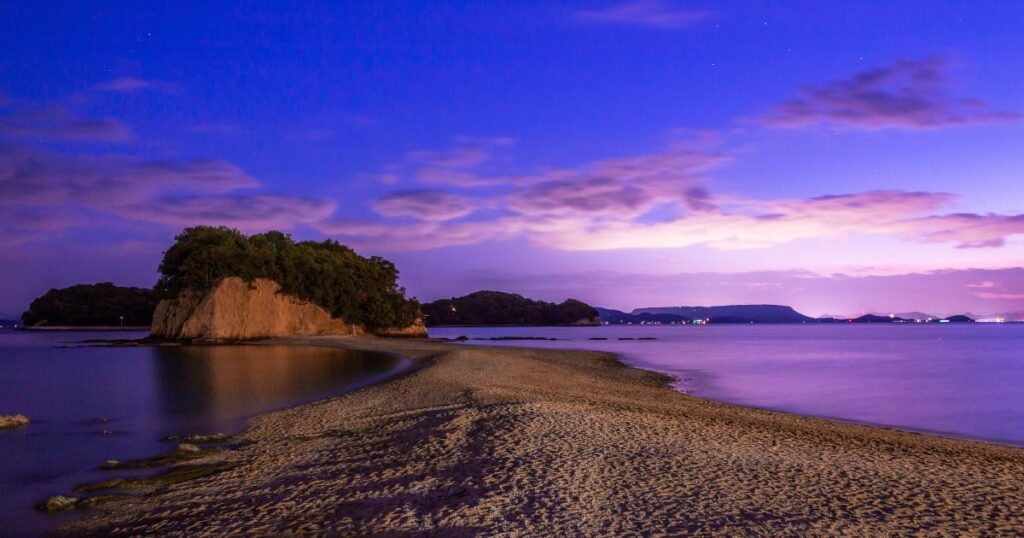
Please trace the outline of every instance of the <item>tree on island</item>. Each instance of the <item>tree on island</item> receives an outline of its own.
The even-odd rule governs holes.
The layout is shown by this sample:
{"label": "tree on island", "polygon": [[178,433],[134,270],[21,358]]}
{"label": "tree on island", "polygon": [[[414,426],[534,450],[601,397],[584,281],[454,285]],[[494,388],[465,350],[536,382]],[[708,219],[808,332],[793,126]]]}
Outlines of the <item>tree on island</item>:
{"label": "tree on island", "polygon": [[597,324],[598,312],[591,306],[573,299],[569,299],[559,304],[532,300],[515,294],[493,291],[479,291],[462,297],[438,300],[422,306],[427,326],[454,325],[535,325],[539,326],[560,325]]}
{"label": "tree on island", "polygon": [[239,277],[248,282],[261,278],[273,280],[281,286],[281,293],[289,294],[321,306],[335,317],[370,328],[403,327],[411,325],[420,316],[420,305],[416,300],[405,298],[405,289],[397,284],[399,272],[393,263],[381,257],[364,258],[351,249],[333,240],[296,242],[287,234],[275,231],[247,236],[240,231],[222,226],[196,226],[184,230],[167,251],[159,267],[160,276],[155,289],[163,298],[174,298],[184,290],[209,291],[226,277]]}
{"label": "tree on island", "polygon": [[44,325],[57,326],[147,326],[152,322],[153,312],[160,298],[153,290],[135,287],[120,287],[108,282],[93,284],[84,284],[58,289],[52,289],[32,302],[29,308],[22,316],[22,324],[27,327]]}

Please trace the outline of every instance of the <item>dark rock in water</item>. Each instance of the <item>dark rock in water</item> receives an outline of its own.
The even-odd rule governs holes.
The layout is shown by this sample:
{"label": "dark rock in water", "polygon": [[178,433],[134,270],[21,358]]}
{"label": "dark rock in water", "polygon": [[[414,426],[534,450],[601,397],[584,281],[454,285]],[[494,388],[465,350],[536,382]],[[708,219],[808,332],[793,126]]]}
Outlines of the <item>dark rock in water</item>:
{"label": "dark rock in water", "polygon": [[97,496],[85,498],[78,501],[75,506],[76,509],[86,509],[127,498],[125,496],[117,495],[103,495],[101,496]]}
{"label": "dark rock in water", "polygon": [[465,335],[461,335],[461,336],[454,338],[453,341],[457,341],[461,342],[463,341],[467,341],[470,339]]}
{"label": "dark rock in water", "polygon": [[80,499],[76,497],[58,495],[51,497],[45,501],[41,501],[35,505],[35,509],[46,512],[62,512],[72,510],[80,510],[87,509],[126,498],[120,495],[104,495],[84,498]]}
{"label": "dark rock in water", "polygon": [[617,339],[621,341],[624,340],[635,340],[635,338],[631,337],[621,337]]}
{"label": "dark rock in water", "polygon": [[636,339],[639,340],[657,340],[657,338],[655,337],[640,337]]}
{"label": "dark rock in water", "polygon": [[199,465],[186,465],[174,468],[162,474],[137,478],[119,478],[92,483],[80,484],[73,489],[77,492],[88,492],[106,490],[145,489],[162,487],[187,481],[234,469],[241,465],[239,462],[224,462],[220,463]]}
{"label": "dark rock in water", "polygon": [[31,422],[27,416],[20,414],[13,415],[0,415],[0,429],[14,428],[27,425]]}
{"label": "dark rock in water", "polygon": [[172,442],[180,442],[194,444],[202,444],[221,443],[226,442],[229,438],[229,436],[223,433],[214,433],[216,434],[204,435],[186,435],[188,436],[173,435],[169,436],[164,440]]}
{"label": "dark rock in water", "polygon": [[606,337],[590,337],[589,340],[608,340],[608,338]]}
{"label": "dark rock in water", "polygon": [[70,510],[75,508],[79,499],[75,497],[57,495],[51,497],[45,501],[40,502],[36,505],[36,509],[48,512],[57,512]]}
{"label": "dark rock in water", "polygon": [[193,444],[183,443],[174,451],[148,458],[127,461],[109,460],[100,465],[99,469],[106,470],[138,469],[163,467],[201,458],[214,454],[223,452],[223,448],[201,448]]}

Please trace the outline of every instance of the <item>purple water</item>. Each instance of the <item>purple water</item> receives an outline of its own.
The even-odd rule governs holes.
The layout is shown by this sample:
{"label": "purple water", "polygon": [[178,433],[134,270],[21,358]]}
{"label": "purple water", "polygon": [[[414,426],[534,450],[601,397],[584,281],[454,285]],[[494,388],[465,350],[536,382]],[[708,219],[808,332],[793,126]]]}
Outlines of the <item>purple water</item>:
{"label": "purple water", "polygon": [[145,333],[20,332],[0,330],[0,414],[25,413],[33,422],[27,427],[0,431],[0,536],[39,534],[77,514],[46,514],[33,510],[34,503],[55,494],[69,495],[76,484],[120,476],[115,472],[97,470],[98,465],[108,459],[128,460],[151,456],[173,449],[176,445],[160,440],[171,434],[234,433],[244,428],[247,418],[259,413],[311,401],[363,385],[390,375],[409,363],[395,356],[314,347],[256,346],[103,348],[61,348],[61,343],[93,338],[140,338]]}
{"label": "purple water", "polygon": [[[678,376],[677,388],[695,395],[749,406],[1024,446],[1024,324],[966,324],[962,325],[762,325],[438,328],[429,330],[433,337],[543,336],[559,338],[555,341],[469,341],[473,344],[586,349],[614,352],[631,365]],[[618,341],[619,337],[656,337],[656,341]],[[605,341],[588,340],[594,337],[609,338]]]}

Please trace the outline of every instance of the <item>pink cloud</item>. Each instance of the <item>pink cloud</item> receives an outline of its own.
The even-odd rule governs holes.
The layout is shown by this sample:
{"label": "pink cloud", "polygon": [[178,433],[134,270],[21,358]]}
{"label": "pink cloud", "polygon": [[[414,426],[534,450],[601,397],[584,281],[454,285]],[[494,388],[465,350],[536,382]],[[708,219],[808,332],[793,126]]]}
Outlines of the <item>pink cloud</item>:
{"label": "pink cloud", "polygon": [[[112,219],[146,222],[176,227],[198,224],[223,224],[252,231],[273,228],[291,229],[298,225],[322,221],[334,212],[337,203],[332,200],[253,193],[261,185],[235,165],[223,161],[195,159],[183,161],[151,160],[123,156],[75,157],[32,148],[11,148],[0,146],[0,215],[4,216],[3,232],[7,235],[38,239],[67,229],[109,226]],[[40,221],[53,226],[40,228]]]}
{"label": "pink cloud", "polygon": [[602,9],[592,10],[583,10],[575,13],[576,19],[584,22],[624,24],[668,29],[684,27],[709,18],[712,14],[708,11],[683,9],[663,0],[636,0],[608,6]]}
{"label": "pink cloud", "polygon": [[[406,161],[417,168],[412,174],[416,181],[427,184],[445,185],[469,188],[497,185],[504,182],[504,178],[483,178],[473,170],[492,159],[497,149],[514,144],[514,140],[507,137],[493,137],[489,138],[473,137],[459,137],[456,141],[458,145],[447,151],[415,151],[407,155]],[[400,166],[392,166],[394,170]]]}
{"label": "pink cloud", "polygon": [[779,104],[757,119],[760,124],[770,127],[802,127],[812,125],[827,125],[837,127],[874,128],[909,128],[914,129],[977,124],[1018,119],[1020,114],[1000,110],[978,99],[954,97],[947,92],[948,59],[940,57],[932,57],[919,60],[904,60],[887,67],[877,68],[857,74],[851,78],[802,88],[799,96]]}
{"label": "pink cloud", "polygon": [[947,215],[925,217],[908,221],[901,225],[907,229],[907,233],[928,242],[955,242],[958,248],[980,248],[1003,247],[1007,237],[1018,234],[1024,234],[1024,215],[1011,215],[959,213]]}
{"label": "pink cloud", "polygon": [[476,207],[474,203],[470,198],[438,190],[405,190],[391,192],[374,201],[373,205],[375,212],[388,217],[409,217],[429,221],[455,219],[472,213]]}
{"label": "pink cloud", "polygon": [[1024,293],[999,293],[985,292],[981,292],[976,294],[977,296],[985,299],[996,300],[1024,300]]}
{"label": "pink cloud", "polygon": [[130,127],[116,118],[91,118],[83,116],[61,105],[48,105],[44,106],[17,106],[6,115],[0,115],[0,138],[25,140],[117,143],[132,140],[135,136]]}
{"label": "pink cloud", "polygon": [[80,204],[95,208],[109,207],[153,197],[163,192],[180,191],[196,193],[217,193],[258,186],[257,182],[231,163],[217,160],[194,160],[182,161],[148,160],[121,156],[91,157],[67,156],[39,149],[0,147],[0,190],[5,204],[34,204],[39,205]]}
{"label": "pink cloud", "polygon": [[[459,203],[447,209],[442,193],[432,192],[437,204],[421,204],[420,195],[415,196],[418,209],[405,209],[407,195],[401,195],[392,215],[413,218],[413,222],[379,222],[357,234],[341,226],[331,226],[328,232],[344,237],[356,236],[377,246],[387,245],[399,235],[416,240],[399,242],[395,250],[431,248],[521,237],[541,246],[570,251],[590,251],[643,248],[677,248],[700,245],[722,250],[765,248],[805,239],[829,239],[861,234],[895,237],[913,241],[950,243],[961,248],[1002,245],[1007,237],[1024,232],[1024,215],[933,214],[954,201],[952,194],[890,190],[823,196],[806,199],[761,200],[727,196],[714,196],[695,184],[697,179],[684,171],[670,182],[659,176],[656,181],[632,168],[618,179],[576,173],[519,188],[508,194],[495,194],[478,202],[504,212],[504,216],[485,223],[448,222],[473,210],[466,200],[456,197]],[[656,204],[674,205],[682,216],[650,222],[641,217]]]}
{"label": "pink cloud", "polygon": [[418,251],[438,248],[476,244],[486,241],[506,241],[520,236],[524,230],[524,221],[517,217],[502,217],[493,220],[469,222],[418,221],[410,223],[401,223],[372,221],[349,219],[329,219],[316,224],[316,228],[325,234],[341,238],[357,247],[385,251]]}
{"label": "pink cloud", "polygon": [[[722,250],[765,248],[805,239],[831,239],[860,234],[894,237],[918,242],[949,243],[960,248],[1001,247],[1009,236],[1022,233],[1024,215],[941,214],[941,210],[951,205],[956,197],[950,193],[883,190],[813,197],[805,199],[757,199],[711,193],[704,185],[703,174],[728,159],[705,141],[701,143],[674,143],[661,152],[589,162],[573,169],[549,169],[514,177],[482,177],[475,168],[491,157],[487,149],[462,147],[449,153],[419,152],[414,160],[461,174],[449,187],[461,188],[491,184],[493,189],[470,198],[440,189],[396,191],[373,202],[378,214],[399,219],[360,225],[358,232],[337,221],[320,227],[324,232],[385,248],[418,250],[522,237],[538,245],[571,252],[645,248],[676,248],[700,245]],[[499,215],[488,222],[454,222],[484,207]]]}
{"label": "pink cloud", "polygon": [[178,93],[179,89],[177,85],[165,81],[141,79],[133,77],[121,77],[94,85],[92,89],[97,91],[117,93],[132,93],[142,91],[156,91],[166,93]]}
{"label": "pink cloud", "polygon": [[164,224],[176,228],[204,224],[234,227],[249,232],[265,231],[269,229],[292,229],[299,225],[322,221],[330,216],[336,208],[336,202],[322,199],[260,194],[229,194],[223,195],[162,198],[114,208],[112,212],[123,218]]}

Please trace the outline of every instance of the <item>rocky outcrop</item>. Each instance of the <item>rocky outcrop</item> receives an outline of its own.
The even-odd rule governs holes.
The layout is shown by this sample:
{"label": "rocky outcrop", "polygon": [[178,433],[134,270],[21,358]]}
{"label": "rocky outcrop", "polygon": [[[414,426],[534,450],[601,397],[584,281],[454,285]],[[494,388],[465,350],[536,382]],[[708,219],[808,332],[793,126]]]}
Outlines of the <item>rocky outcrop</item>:
{"label": "rocky outcrop", "polygon": [[0,415],[0,429],[13,428],[28,425],[30,422],[29,418],[21,414],[14,415]]}
{"label": "rocky outcrop", "polygon": [[[246,282],[236,276],[223,279],[213,290],[206,293],[186,291],[174,299],[161,301],[155,311],[150,335],[162,339],[223,341],[296,336],[339,335],[361,335],[370,333],[364,327],[347,323],[343,320],[332,317],[329,312],[317,305],[280,292],[280,286],[272,280],[262,279]],[[406,327],[372,331],[378,335],[426,337],[426,329],[418,319],[416,324]]]}

